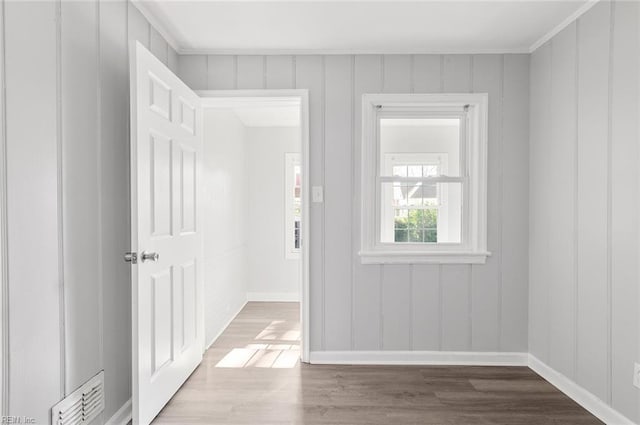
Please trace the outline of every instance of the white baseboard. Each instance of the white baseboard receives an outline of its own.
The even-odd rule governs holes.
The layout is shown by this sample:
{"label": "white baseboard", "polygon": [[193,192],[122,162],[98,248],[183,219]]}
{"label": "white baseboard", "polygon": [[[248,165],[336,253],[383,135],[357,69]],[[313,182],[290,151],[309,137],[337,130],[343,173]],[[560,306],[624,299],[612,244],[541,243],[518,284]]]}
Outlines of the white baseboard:
{"label": "white baseboard", "polygon": [[428,351],[316,351],[310,353],[310,364],[360,365],[463,365],[486,366],[528,366],[528,354],[516,352],[450,352]]}
{"label": "white baseboard", "polygon": [[205,351],[209,349],[213,344],[220,336],[226,329],[235,318],[246,305],[248,301],[245,300],[239,307],[229,318],[225,324],[206,346]]}
{"label": "white baseboard", "polygon": [[132,419],[132,402],[130,398],[111,418],[105,422],[105,425],[127,425]]}
{"label": "white baseboard", "polygon": [[300,295],[296,292],[268,292],[264,293],[256,292],[248,292],[247,297],[248,301],[257,302],[300,302]]}
{"label": "white baseboard", "polygon": [[531,354],[529,356],[529,367],[538,374],[565,394],[606,424],[611,425],[634,425],[636,424],[614,409],[596,396],[579,385],[570,379],[541,361]]}

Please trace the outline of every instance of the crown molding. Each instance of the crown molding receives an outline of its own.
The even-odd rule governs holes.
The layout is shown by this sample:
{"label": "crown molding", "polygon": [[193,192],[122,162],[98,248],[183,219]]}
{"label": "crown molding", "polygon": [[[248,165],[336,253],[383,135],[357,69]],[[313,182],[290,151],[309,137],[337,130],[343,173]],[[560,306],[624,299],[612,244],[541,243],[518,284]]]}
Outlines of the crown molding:
{"label": "crown molding", "polygon": [[532,53],[540,47],[550,40],[568,26],[577,20],[585,13],[598,3],[601,0],[588,0],[587,2],[572,14],[530,46],[528,53]]}
{"label": "crown molding", "polygon": [[[576,20],[602,0],[589,0],[583,5],[559,24],[541,37],[529,47],[522,47],[510,49],[486,49],[470,50],[464,49],[454,50],[431,50],[427,49],[418,51],[397,49],[393,50],[363,49],[254,49],[184,48],[170,29],[155,16],[143,0],[129,0],[179,55],[343,55],[366,54],[435,54],[439,55],[448,54],[531,54]],[[346,0],[350,1],[361,1],[359,0]],[[237,0],[241,1],[251,1],[249,0]]]}
{"label": "crown molding", "polygon": [[154,13],[152,13],[146,4],[141,0],[129,0],[140,12],[147,20],[151,26],[153,26],[174,50],[179,54],[181,54],[182,46],[181,48],[180,44],[169,29],[162,23],[157,18]]}
{"label": "crown molding", "polygon": [[393,50],[363,49],[200,49],[184,48],[176,51],[181,55],[218,55],[241,56],[245,55],[256,56],[283,55],[369,55],[392,55],[396,54],[409,55],[449,55],[464,54],[468,55],[479,54],[526,54],[530,53],[529,48],[525,48],[503,49],[453,50],[426,50],[418,51],[397,49]]}

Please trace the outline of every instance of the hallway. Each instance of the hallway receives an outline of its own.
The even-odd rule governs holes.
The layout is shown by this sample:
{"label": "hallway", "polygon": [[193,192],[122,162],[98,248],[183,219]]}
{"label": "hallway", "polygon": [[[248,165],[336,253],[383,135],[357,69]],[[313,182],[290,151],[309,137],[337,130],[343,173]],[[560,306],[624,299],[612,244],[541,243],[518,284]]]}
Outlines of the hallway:
{"label": "hallway", "polygon": [[282,425],[287,424],[353,424],[374,425],[437,424],[474,425],[478,424],[541,425],[548,424],[577,425],[602,423],[526,367],[324,366],[299,364],[299,316],[298,303],[248,303],[245,307],[207,352],[202,363],[154,421],[155,425],[204,424]]}

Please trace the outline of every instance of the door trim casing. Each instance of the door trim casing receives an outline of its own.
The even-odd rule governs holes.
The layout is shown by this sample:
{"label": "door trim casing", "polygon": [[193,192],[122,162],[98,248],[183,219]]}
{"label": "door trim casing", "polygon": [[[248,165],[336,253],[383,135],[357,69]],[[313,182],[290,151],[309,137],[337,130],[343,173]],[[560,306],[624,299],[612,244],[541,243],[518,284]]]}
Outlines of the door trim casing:
{"label": "door trim casing", "polygon": [[300,296],[301,346],[301,361],[309,364],[310,356],[310,289],[309,258],[310,236],[309,228],[310,208],[309,154],[310,148],[309,125],[309,91],[305,89],[259,89],[255,90],[195,90],[196,94],[201,97],[203,109],[214,108],[235,107],[243,105],[266,105],[281,104],[292,102],[300,105],[301,117],[300,125],[301,133],[302,171],[303,178],[302,191],[302,238]]}

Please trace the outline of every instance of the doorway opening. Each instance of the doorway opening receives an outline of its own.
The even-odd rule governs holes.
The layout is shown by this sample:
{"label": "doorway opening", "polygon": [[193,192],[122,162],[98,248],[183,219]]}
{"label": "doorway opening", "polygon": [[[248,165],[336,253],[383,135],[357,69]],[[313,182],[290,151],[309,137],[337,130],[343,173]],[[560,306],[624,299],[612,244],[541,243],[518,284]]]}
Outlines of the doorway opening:
{"label": "doorway opening", "polygon": [[[241,367],[261,361],[255,357],[263,354],[262,364],[266,364],[270,354],[277,365],[295,358],[307,363],[309,358],[308,284],[309,197],[308,166],[309,162],[308,95],[307,90],[242,90],[238,91],[199,91],[203,108],[203,169],[204,287],[205,348],[213,344],[247,303],[285,303],[299,311],[299,328],[286,330],[292,342],[287,350],[281,343],[276,347],[282,351],[279,363],[271,351],[264,351],[265,347],[235,347],[220,359],[220,367]],[[275,318],[270,327],[264,329],[265,335],[280,328]]]}

